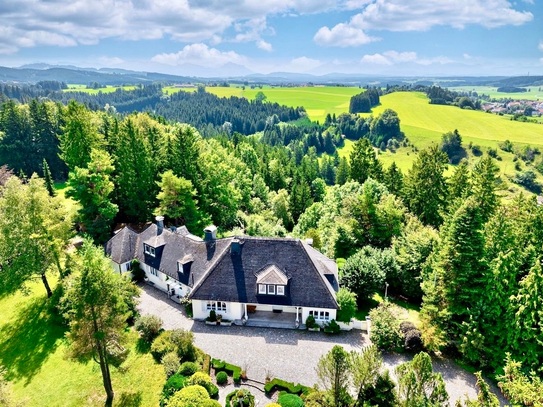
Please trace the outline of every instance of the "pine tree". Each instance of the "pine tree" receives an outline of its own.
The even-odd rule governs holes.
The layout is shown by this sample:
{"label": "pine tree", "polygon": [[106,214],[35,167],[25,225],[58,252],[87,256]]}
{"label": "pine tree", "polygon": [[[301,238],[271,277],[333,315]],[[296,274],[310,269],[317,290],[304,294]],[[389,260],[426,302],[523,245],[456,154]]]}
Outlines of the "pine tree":
{"label": "pine tree", "polygon": [[401,170],[396,165],[394,160],[389,167],[385,172],[383,176],[383,181],[390,193],[400,197],[403,189],[403,180],[404,178]]}
{"label": "pine tree", "polygon": [[488,220],[499,204],[499,200],[496,191],[499,180],[499,169],[492,157],[486,156],[478,161],[475,165],[472,172],[472,192],[474,197],[478,200],[481,211],[481,215],[484,221]]}
{"label": "pine tree", "polygon": [[44,175],[45,185],[50,196],[53,197],[56,195],[52,178],[51,177],[51,173],[47,162],[44,158],[43,163],[43,171]]}
{"label": "pine tree", "polygon": [[344,185],[348,180],[350,176],[350,170],[348,162],[346,158],[342,157],[340,159],[338,167],[336,173],[335,181],[336,185]]}

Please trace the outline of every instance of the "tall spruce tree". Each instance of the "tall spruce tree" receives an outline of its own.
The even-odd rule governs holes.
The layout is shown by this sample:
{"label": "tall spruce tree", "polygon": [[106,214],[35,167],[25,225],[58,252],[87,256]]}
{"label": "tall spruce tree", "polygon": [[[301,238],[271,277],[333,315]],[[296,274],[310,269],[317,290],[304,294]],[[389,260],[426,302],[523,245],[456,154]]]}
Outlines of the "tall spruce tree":
{"label": "tall spruce tree", "polygon": [[412,167],[404,181],[404,199],[409,209],[420,218],[423,223],[438,228],[442,222],[442,212],[446,207],[447,191],[447,187],[444,175],[444,171],[448,162],[447,155],[438,149],[437,145],[434,145],[421,151],[414,162]]}
{"label": "tall spruce tree", "polygon": [[364,183],[369,177],[379,181],[382,180],[382,166],[378,159],[369,139],[361,138],[356,142],[350,155],[350,175],[351,179],[360,183]]}
{"label": "tall spruce tree", "polygon": [[44,159],[43,158],[43,163],[42,165],[44,177],[45,185],[48,192],[51,197],[54,197],[56,193],[55,194],[54,184],[51,175],[50,169],[48,164],[46,160]]}

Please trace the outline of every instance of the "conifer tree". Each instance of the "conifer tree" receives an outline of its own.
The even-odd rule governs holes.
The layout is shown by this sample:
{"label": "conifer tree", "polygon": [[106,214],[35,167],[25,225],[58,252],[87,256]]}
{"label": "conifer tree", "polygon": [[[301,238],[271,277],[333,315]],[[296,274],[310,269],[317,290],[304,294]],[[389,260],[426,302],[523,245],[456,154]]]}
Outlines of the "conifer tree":
{"label": "conifer tree", "polygon": [[53,197],[55,196],[55,191],[53,181],[51,175],[51,173],[47,162],[44,158],[43,163],[43,169],[45,185],[50,196]]}
{"label": "conifer tree", "polygon": [[378,181],[382,180],[382,167],[370,142],[367,138],[360,138],[354,145],[353,150],[350,155],[350,178],[362,184],[369,178],[372,178]]}

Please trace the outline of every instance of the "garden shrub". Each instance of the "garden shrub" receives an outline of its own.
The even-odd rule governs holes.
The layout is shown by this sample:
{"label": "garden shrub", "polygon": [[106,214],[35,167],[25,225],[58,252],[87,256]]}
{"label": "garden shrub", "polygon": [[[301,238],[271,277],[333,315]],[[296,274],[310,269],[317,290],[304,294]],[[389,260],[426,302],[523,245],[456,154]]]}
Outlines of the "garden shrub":
{"label": "garden shrub", "polygon": [[270,403],[265,406],[266,407],[281,407],[281,405],[277,403]]}
{"label": "garden shrub", "polygon": [[265,384],[264,389],[267,394],[269,394],[276,390],[280,391],[284,391],[288,393],[299,395],[303,393],[309,393],[311,390],[311,388],[298,384],[294,385],[293,383],[289,382],[276,378]]}
{"label": "garden shrub", "polygon": [[165,354],[171,352],[177,352],[180,360],[185,361],[194,361],[197,355],[196,349],[193,343],[194,336],[192,332],[181,329],[176,329],[169,331],[163,331],[153,342],[151,346],[151,353],[156,360],[160,361]]}
{"label": "garden shrub", "polygon": [[187,361],[182,363],[179,369],[179,373],[183,375],[188,377],[193,375],[194,374],[199,371],[199,365],[194,362]]}
{"label": "garden shrub", "polygon": [[313,315],[309,315],[306,319],[306,327],[309,329],[315,328],[317,324],[316,323],[315,319]]}
{"label": "garden shrub", "polygon": [[162,357],[161,362],[162,363],[167,377],[169,377],[176,373],[179,369],[180,367],[180,363],[179,358],[176,352],[168,352]]}
{"label": "garden shrub", "polygon": [[148,342],[152,342],[159,334],[162,328],[163,321],[159,317],[152,315],[144,315],[137,319],[135,325],[135,329],[140,332],[141,336],[144,340]]}
{"label": "garden shrub", "polygon": [[405,334],[404,339],[404,347],[407,351],[411,352],[416,353],[420,352],[423,348],[423,344],[421,331],[415,328],[415,329],[410,330]]}
{"label": "garden shrub", "polygon": [[224,371],[232,375],[233,379],[236,384],[240,383],[241,379],[241,368],[235,365],[229,364],[221,360],[216,359],[212,359],[211,362],[214,369],[216,373],[220,371]]}
{"label": "garden shrub", "polygon": [[222,371],[221,371],[216,374],[216,381],[218,385],[222,385],[227,383],[228,379],[228,376],[226,372]]}
{"label": "garden shrub", "polygon": [[195,372],[188,380],[188,384],[193,385],[199,385],[205,388],[211,398],[218,398],[219,389],[213,384],[209,375],[203,372]]}
{"label": "garden shrub", "polygon": [[399,323],[392,311],[392,305],[386,301],[370,311],[371,324],[370,339],[377,348],[381,350],[393,350],[399,347],[402,341]]}
{"label": "garden shrub", "polygon": [[217,321],[217,317],[216,312],[215,310],[211,310],[207,319],[207,321],[211,322],[215,322]]}
{"label": "garden shrub", "polygon": [[174,394],[186,386],[187,382],[187,378],[185,376],[178,374],[174,374],[168,379],[163,387],[162,394],[161,402],[161,406],[164,406],[166,401]]}
{"label": "garden shrub", "polygon": [[356,294],[352,292],[347,289],[342,287],[339,290],[336,295],[336,297],[339,307],[337,314],[337,320],[342,322],[349,323],[355,315],[357,309],[357,305]]}
{"label": "garden shrub", "polygon": [[340,332],[340,327],[334,319],[333,319],[325,326],[324,330],[327,334],[328,333],[336,334]]}
{"label": "garden shrub", "polygon": [[209,354],[204,354],[203,359],[202,367],[202,371],[208,374],[210,374],[211,366],[211,358]]}
{"label": "garden shrub", "polygon": [[141,268],[140,263],[138,260],[134,259],[132,262],[132,280],[137,283],[140,283],[144,281],[145,277],[145,271]]}
{"label": "garden shrub", "polygon": [[205,388],[201,386],[197,385],[191,385],[183,388],[168,399],[166,406],[169,407],[181,407],[212,406],[218,404],[209,403],[210,399],[208,394]]}
{"label": "garden shrub", "polygon": [[283,392],[279,395],[278,400],[278,404],[282,407],[303,407],[304,403],[302,399],[297,395]]}
{"label": "garden shrub", "polygon": [[225,407],[236,407],[240,406],[247,407],[254,407],[255,404],[254,397],[248,390],[244,389],[240,389],[232,392],[227,395],[226,400]]}

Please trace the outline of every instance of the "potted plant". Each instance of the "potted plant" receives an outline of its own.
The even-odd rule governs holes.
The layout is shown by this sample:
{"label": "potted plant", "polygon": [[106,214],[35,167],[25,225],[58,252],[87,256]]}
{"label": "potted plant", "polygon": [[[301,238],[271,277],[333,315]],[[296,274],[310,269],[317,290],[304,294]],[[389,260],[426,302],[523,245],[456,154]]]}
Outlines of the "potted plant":
{"label": "potted plant", "polygon": [[309,315],[306,319],[306,328],[310,331],[320,331],[320,328],[315,319],[313,315]]}
{"label": "potted plant", "polygon": [[222,317],[222,315],[221,314],[217,314],[216,317],[216,319],[217,325],[221,325]]}
{"label": "potted plant", "polygon": [[208,317],[205,319],[206,325],[216,325],[218,324],[217,315],[215,311],[216,310],[211,310]]}

